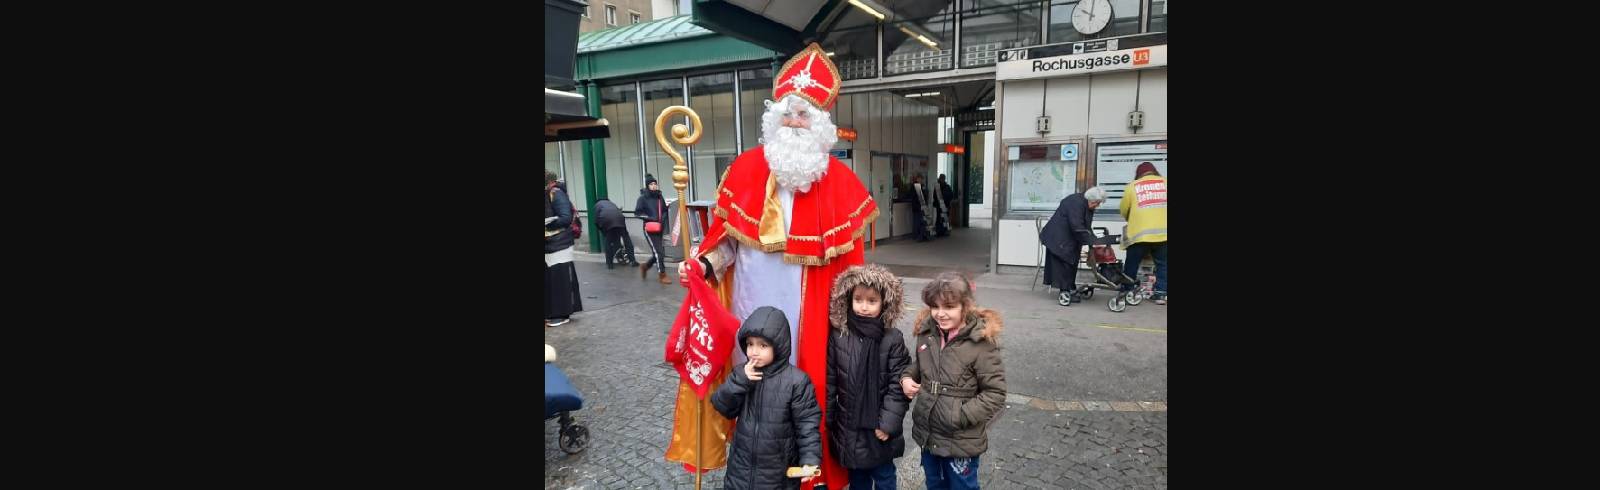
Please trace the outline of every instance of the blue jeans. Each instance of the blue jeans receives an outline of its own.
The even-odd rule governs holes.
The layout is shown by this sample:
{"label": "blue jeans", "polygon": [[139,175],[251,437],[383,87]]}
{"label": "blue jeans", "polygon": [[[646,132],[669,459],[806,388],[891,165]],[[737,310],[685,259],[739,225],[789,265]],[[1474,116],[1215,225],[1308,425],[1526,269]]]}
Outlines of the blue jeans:
{"label": "blue jeans", "polygon": [[1139,266],[1147,253],[1152,257],[1155,263],[1154,271],[1156,276],[1154,291],[1158,294],[1165,296],[1167,289],[1167,242],[1157,243],[1139,243],[1129,246],[1126,250],[1125,274],[1133,278],[1138,279]]}
{"label": "blue jeans", "polygon": [[879,490],[895,490],[897,486],[896,465],[891,461],[876,468],[868,469],[849,469],[849,489],[854,490],[871,490],[875,488]]}
{"label": "blue jeans", "polygon": [[930,490],[950,489],[954,490],[975,489],[979,488],[977,472],[979,465],[979,457],[965,458],[947,458],[934,455],[924,449],[922,453],[922,463],[925,473],[925,480],[926,488]]}

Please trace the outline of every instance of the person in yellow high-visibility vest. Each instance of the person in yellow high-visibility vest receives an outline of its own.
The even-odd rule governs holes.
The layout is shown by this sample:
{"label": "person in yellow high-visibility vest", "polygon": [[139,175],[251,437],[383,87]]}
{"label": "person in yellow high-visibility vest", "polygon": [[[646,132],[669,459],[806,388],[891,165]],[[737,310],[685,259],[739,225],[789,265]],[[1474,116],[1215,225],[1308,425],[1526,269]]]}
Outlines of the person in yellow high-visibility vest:
{"label": "person in yellow high-visibility vest", "polygon": [[[1125,275],[1136,277],[1143,258],[1148,254],[1154,260],[1156,281],[1152,298],[1157,305],[1166,305],[1167,279],[1167,182],[1151,162],[1143,162],[1137,167],[1135,180],[1126,186],[1118,210],[1128,224],[1122,241],[1126,252]],[[1129,290],[1133,286],[1124,286]]]}

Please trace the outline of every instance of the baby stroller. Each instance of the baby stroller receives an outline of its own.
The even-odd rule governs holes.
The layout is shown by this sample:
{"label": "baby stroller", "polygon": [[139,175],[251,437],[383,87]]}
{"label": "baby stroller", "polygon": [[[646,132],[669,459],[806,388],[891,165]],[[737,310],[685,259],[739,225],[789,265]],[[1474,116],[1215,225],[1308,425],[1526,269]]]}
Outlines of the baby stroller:
{"label": "baby stroller", "polygon": [[555,354],[553,347],[546,345],[546,361],[544,365],[545,395],[545,420],[560,417],[559,446],[567,454],[575,454],[584,450],[589,440],[586,426],[575,424],[569,412],[581,410],[583,402],[580,392],[574,388],[562,371],[554,364]]}
{"label": "baby stroller", "polygon": [[1107,245],[1101,248],[1091,247],[1088,256],[1088,264],[1094,278],[1094,282],[1079,286],[1075,293],[1086,300],[1092,298],[1095,289],[1108,289],[1116,292],[1108,302],[1108,308],[1115,313],[1125,311],[1128,305],[1139,305],[1145,296],[1138,281],[1124,274],[1122,262],[1116,258],[1115,253],[1110,247],[1120,243],[1120,235],[1110,235],[1109,230],[1103,227],[1094,227],[1101,234],[1095,240],[1095,245]]}

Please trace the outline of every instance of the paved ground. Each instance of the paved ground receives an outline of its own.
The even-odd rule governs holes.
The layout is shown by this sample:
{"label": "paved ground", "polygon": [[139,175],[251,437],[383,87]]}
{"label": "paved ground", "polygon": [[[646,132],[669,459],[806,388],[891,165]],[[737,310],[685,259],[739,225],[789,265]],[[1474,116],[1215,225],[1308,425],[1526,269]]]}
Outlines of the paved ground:
{"label": "paved ground", "polygon": [[915,277],[932,278],[941,272],[956,269],[964,271],[972,275],[980,275],[988,272],[992,233],[991,229],[957,228],[947,237],[938,237],[928,242],[918,242],[906,236],[885,240],[879,240],[875,247],[869,246],[866,256],[866,261],[881,264],[902,277]]}
{"label": "paved ground", "polygon": [[[1028,291],[1028,276],[978,274],[980,305],[1001,310],[1008,323],[1002,338],[1009,388],[1008,407],[991,428],[990,450],[981,459],[980,477],[985,488],[1166,488],[1166,307],[1145,303],[1120,314],[1107,311],[1103,295],[1066,309],[1055,305],[1052,294],[1044,290]],[[559,364],[585,396],[586,408],[574,415],[591,430],[590,448],[577,455],[566,455],[556,446],[556,421],[545,421],[545,488],[692,488],[693,476],[662,458],[669,438],[676,374],[661,360],[666,331],[684,293],[683,288],[639,280],[638,268],[607,271],[597,256],[580,254],[577,265],[586,309],[570,324],[545,330],[545,341],[559,350]],[[907,417],[907,455],[897,460],[902,488],[921,488],[923,477],[915,441],[909,438],[911,420]],[[907,305],[920,308],[919,290],[928,280],[907,277]],[[707,475],[706,488],[720,488],[720,470]]]}

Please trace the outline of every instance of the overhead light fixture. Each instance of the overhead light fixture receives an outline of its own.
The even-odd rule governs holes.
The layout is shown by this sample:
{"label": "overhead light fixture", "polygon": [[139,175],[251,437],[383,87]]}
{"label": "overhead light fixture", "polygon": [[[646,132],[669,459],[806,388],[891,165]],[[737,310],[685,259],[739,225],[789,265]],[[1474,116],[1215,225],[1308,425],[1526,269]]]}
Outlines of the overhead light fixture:
{"label": "overhead light fixture", "polygon": [[924,97],[928,97],[941,95],[941,92],[936,91],[930,92],[908,94],[904,96],[908,98]]}
{"label": "overhead light fixture", "polygon": [[880,21],[885,20],[885,15],[872,8],[858,0],[849,0],[849,3],[869,14],[876,17]]}
{"label": "overhead light fixture", "polygon": [[915,39],[933,49],[938,49],[938,43],[932,40],[924,34],[914,31],[903,25],[898,27],[903,32],[907,35]]}
{"label": "overhead light fixture", "polygon": [[835,56],[835,52],[830,51],[825,54],[829,57],[833,57]]}
{"label": "overhead light fixture", "polygon": [[979,107],[975,109],[980,111],[984,110],[991,110],[995,108],[991,105],[989,106]]}

